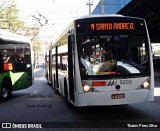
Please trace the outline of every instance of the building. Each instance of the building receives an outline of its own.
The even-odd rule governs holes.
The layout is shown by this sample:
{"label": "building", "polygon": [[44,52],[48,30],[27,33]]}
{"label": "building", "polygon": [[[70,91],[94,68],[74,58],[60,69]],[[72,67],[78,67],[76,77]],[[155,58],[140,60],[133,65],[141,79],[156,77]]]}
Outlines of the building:
{"label": "building", "polygon": [[100,1],[95,8],[92,13],[93,14],[115,14],[130,2],[132,0],[100,0]]}

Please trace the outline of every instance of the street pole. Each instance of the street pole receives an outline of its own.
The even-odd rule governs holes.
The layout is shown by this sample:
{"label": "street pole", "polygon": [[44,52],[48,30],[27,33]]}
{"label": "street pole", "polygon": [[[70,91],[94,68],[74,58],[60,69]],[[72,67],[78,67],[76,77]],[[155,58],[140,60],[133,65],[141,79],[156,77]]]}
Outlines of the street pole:
{"label": "street pole", "polygon": [[89,14],[91,14],[91,6],[94,4],[89,1],[91,0],[89,0],[87,4],[85,4],[89,6]]}
{"label": "street pole", "polygon": [[104,0],[101,0],[101,14],[104,15]]}

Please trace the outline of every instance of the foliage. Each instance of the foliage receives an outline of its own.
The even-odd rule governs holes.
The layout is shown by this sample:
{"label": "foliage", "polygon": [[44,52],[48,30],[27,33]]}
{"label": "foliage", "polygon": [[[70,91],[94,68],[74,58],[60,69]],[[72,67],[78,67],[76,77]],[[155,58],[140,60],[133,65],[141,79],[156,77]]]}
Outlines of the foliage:
{"label": "foliage", "polygon": [[9,30],[9,31],[13,32],[17,32],[17,31],[22,29],[23,27],[24,29],[24,24],[26,24],[22,21],[18,20],[18,15],[19,11],[16,6],[16,5],[13,1],[9,0],[0,0],[0,28]]}
{"label": "foliage", "polygon": [[40,51],[40,43],[38,39],[34,39],[33,42],[33,48],[34,52],[39,51]]}
{"label": "foliage", "polygon": [[39,27],[34,25],[30,26],[26,26],[24,21],[19,20],[18,16],[19,12],[19,10],[17,8],[16,4],[11,0],[0,0],[0,28],[2,29],[6,29],[10,31],[11,32],[22,35],[29,36],[30,36],[31,40],[33,40],[39,33]]}

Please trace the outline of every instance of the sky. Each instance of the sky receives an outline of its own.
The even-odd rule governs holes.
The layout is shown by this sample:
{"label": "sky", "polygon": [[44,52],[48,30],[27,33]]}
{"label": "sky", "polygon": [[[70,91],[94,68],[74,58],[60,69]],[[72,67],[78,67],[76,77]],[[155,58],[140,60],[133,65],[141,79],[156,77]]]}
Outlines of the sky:
{"label": "sky", "polygon": [[[39,14],[43,15],[41,22],[44,23],[44,22],[44,16],[46,20],[48,20],[48,24],[45,24],[45,26],[41,26],[41,28],[40,37],[43,39],[49,39],[52,41],[65,29],[70,22],[79,17],[90,14],[89,13],[89,8],[86,4],[89,0],[13,0],[16,4],[20,12],[19,13],[19,18],[27,23],[38,23],[37,21],[33,16],[40,18]],[[93,5],[91,7],[92,11],[94,9],[100,0],[90,0],[91,3],[93,3]]]}

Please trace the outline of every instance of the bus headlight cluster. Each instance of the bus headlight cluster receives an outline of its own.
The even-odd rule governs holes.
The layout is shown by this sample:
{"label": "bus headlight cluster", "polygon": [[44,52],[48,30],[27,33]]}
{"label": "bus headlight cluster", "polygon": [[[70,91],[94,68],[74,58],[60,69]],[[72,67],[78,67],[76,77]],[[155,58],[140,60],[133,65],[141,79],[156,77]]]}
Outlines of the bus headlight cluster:
{"label": "bus headlight cluster", "polygon": [[143,84],[144,88],[149,88],[150,84],[149,81],[145,81]]}
{"label": "bus headlight cluster", "polygon": [[149,89],[150,87],[150,82],[149,78],[141,85],[141,89]]}
{"label": "bus headlight cluster", "polygon": [[84,85],[83,88],[85,92],[87,92],[92,88],[88,85]]}
{"label": "bus headlight cluster", "polygon": [[82,82],[82,87],[85,93],[86,92],[92,92],[96,91],[93,87],[88,84],[84,82]]}

